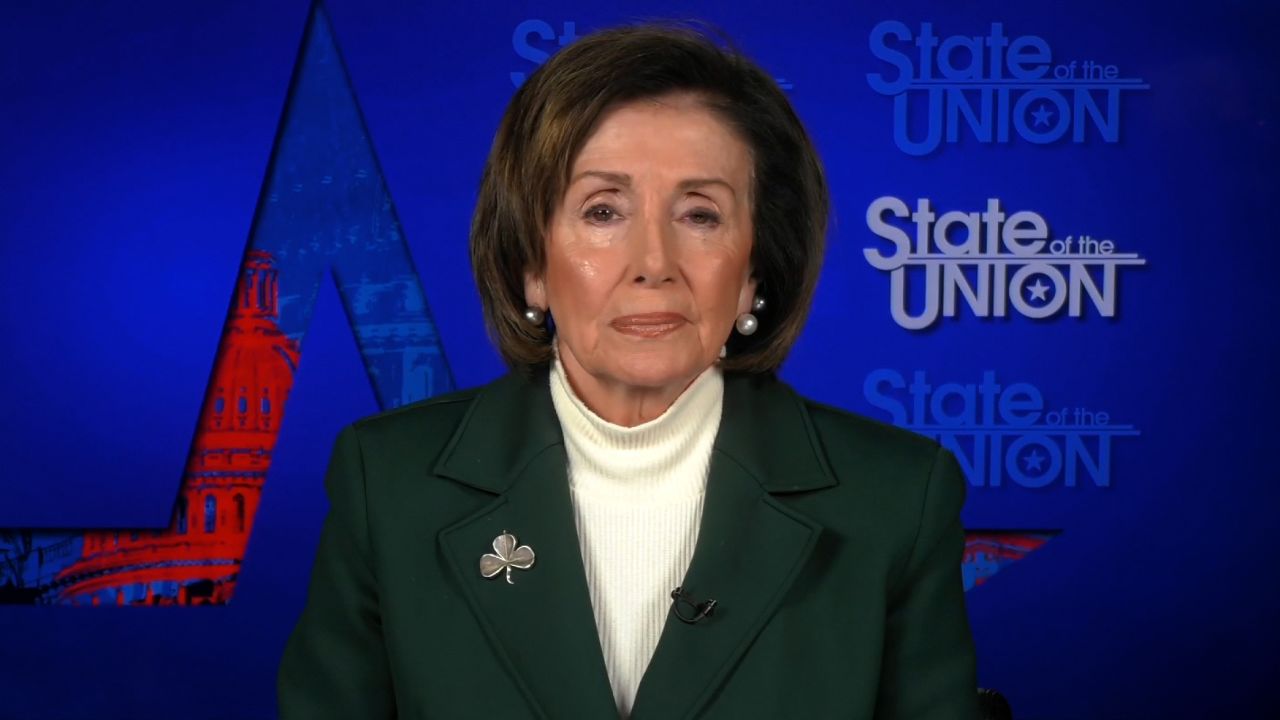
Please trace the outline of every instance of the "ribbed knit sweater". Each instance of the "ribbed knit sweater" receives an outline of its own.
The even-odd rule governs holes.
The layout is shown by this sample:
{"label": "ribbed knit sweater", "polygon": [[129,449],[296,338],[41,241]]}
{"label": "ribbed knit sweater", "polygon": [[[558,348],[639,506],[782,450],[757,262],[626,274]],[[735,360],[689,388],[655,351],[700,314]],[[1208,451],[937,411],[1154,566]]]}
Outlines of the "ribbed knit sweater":
{"label": "ribbed knit sweater", "polygon": [[709,367],[658,417],[632,428],[613,424],[596,415],[575,394],[557,357],[553,362],[549,388],[564,436],[575,519],[592,604],[608,675],[621,717],[629,717],[639,683],[656,647],[671,602],[670,591],[680,585],[693,554],[699,526],[712,446],[720,423],[724,382],[718,366]]}

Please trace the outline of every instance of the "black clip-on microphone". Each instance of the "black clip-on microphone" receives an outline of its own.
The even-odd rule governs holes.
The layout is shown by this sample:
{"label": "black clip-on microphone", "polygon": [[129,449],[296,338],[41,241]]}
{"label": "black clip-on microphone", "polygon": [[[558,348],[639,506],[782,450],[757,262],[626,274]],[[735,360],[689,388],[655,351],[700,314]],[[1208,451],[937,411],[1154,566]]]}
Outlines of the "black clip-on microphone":
{"label": "black clip-on microphone", "polygon": [[[704,618],[713,614],[717,604],[715,599],[708,599],[702,602],[696,602],[688,593],[684,592],[682,587],[677,587],[671,591],[673,602],[672,611],[680,620],[688,624],[695,624]],[[694,612],[691,617],[682,612],[681,603],[687,603]]]}

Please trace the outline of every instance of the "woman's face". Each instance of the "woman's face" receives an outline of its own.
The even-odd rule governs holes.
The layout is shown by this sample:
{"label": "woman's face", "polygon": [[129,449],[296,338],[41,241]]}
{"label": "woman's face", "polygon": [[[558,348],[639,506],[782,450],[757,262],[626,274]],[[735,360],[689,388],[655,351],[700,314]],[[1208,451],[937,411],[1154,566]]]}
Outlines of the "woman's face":
{"label": "woman's face", "polygon": [[604,116],[575,159],[566,192],[549,222],[545,276],[527,275],[525,296],[531,305],[548,308],[554,319],[562,360],[571,371],[577,366],[601,383],[654,389],[683,387],[717,359],[738,314],[749,311],[755,288],[750,266],[753,233],[750,194],[752,165],[748,145],[693,94],[680,93],[623,103]]}

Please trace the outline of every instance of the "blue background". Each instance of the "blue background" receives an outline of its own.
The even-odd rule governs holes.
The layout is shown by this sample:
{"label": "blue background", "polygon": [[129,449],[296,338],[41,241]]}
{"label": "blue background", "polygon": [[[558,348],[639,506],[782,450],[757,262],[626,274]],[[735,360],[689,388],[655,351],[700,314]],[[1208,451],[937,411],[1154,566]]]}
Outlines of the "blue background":
{"label": "blue background", "polygon": [[[529,19],[579,32],[644,17],[700,17],[719,25],[788,88],[825,161],[836,207],[827,260],[811,320],[783,375],[811,397],[888,420],[863,394],[863,381],[872,369],[925,370],[933,381],[978,382],[984,370],[1038,387],[1049,404],[1095,407],[1142,433],[1115,441],[1111,487],[974,488],[965,513],[970,528],[1062,529],[1062,535],[966,595],[980,657],[980,683],[1006,693],[1020,719],[1249,717],[1258,714],[1277,677],[1276,472],[1270,458],[1278,391],[1272,269],[1280,257],[1272,238],[1277,159],[1276,12],[1268,3],[1128,4],[854,3],[524,3],[491,4],[329,0],[326,6],[457,386],[485,383],[503,370],[485,335],[467,258],[466,237],[480,171],[516,73],[529,72],[558,42],[515,32]],[[271,154],[308,12],[308,2],[10,2],[0,7],[0,296],[1,355],[0,528],[161,527],[167,523]],[[326,502],[320,484],[331,443],[342,424],[379,410],[335,286],[322,284],[235,598],[227,607],[96,609],[0,606],[0,718],[273,718],[275,666],[300,608]],[[863,248],[884,246],[866,229],[865,208],[881,195],[931,199],[939,210],[982,210],[988,197],[1046,216],[1058,235],[1088,233],[1148,258],[1147,267],[1121,271],[1117,317],[982,320],[964,312],[922,333],[903,330],[888,315],[888,277],[865,263]],[[963,140],[924,157],[906,155],[892,143],[892,101],[869,88],[865,75],[887,70],[868,50],[869,31],[882,20],[933,24],[938,35],[983,35],[998,21],[1010,36],[1039,34],[1060,60],[1095,59],[1148,82],[1151,90],[1125,94],[1119,143],[985,144]]]}

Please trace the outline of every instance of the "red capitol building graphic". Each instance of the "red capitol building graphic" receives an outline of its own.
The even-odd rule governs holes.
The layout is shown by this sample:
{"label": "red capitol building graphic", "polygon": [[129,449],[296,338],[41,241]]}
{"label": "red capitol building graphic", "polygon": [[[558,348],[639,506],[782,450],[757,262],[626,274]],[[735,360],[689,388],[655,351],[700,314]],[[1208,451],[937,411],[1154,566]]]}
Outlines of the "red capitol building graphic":
{"label": "red capitol building graphic", "polygon": [[973,586],[980,586],[1004,566],[1019,560],[1038,549],[1056,535],[1056,531],[980,531],[966,531],[966,541],[962,559],[962,566],[967,584],[971,582]]}
{"label": "red capitol building graphic", "polygon": [[59,572],[47,597],[56,604],[179,605],[225,604],[232,596],[281,423],[281,414],[300,356],[298,345],[278,328],[278,271],[270,253],[252,249],[246,256],[237,285],[234,305],[219,348],[211,385],[202,407],[199,425],[171,524],[167,530],[99,530],[84,533],[81,557]]}

